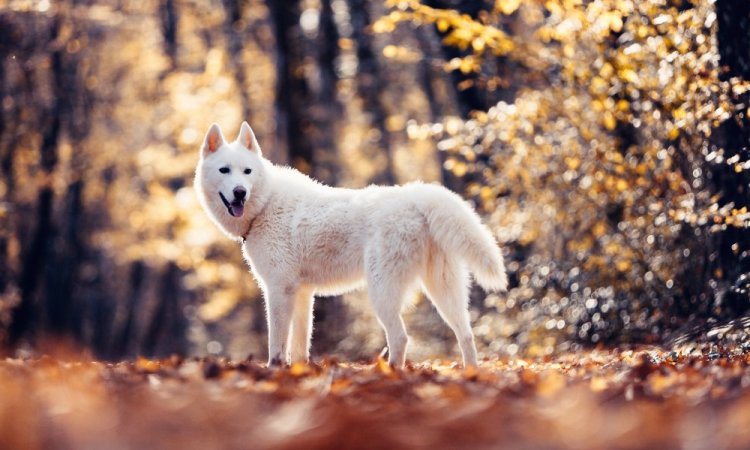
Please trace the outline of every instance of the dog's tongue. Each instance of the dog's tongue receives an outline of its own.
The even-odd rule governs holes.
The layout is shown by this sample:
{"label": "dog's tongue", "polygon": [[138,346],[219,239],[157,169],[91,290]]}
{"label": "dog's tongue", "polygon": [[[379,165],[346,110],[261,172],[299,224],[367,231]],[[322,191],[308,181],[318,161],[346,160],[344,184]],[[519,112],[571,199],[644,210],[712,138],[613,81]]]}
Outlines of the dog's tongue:
{"label": "dog's tongue", "polygon": [[229,211],[232,216],[237,217],[241,217],[243,214],[244,210],[244,206],[241,204],[232,203],[229,207]]}

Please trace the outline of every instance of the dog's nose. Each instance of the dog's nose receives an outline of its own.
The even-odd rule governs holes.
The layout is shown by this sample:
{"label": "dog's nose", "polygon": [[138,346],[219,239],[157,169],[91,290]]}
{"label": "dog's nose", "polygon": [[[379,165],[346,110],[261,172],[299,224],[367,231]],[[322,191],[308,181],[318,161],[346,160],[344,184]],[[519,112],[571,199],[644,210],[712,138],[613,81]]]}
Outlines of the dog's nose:
{"label": "dog's nose", "polygon": [[233,190],[234,198],[237,200],[243,200],[245,197],[247,193],[246,189],[242,187],[235,187]]}

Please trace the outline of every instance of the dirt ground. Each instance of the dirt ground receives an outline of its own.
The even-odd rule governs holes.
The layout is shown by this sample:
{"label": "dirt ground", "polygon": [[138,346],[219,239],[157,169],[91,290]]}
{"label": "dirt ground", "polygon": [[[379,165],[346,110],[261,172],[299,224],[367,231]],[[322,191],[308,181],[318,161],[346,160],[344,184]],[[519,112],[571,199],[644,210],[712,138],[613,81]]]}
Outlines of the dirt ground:
{"label": "dirt ground", "polygon": [[479,368],[460,369],[454,362],[438,360],[411,364],[403,371],[394,370],[381,360],[353,363],[330,360],[280,369],[267,369],[264,363],[205,358],[127,361],[113,364],[62,355],[0,361],[0,449],[9,449],[326,449],[339,448],[488,449],[633,449],[637,448],[684,449],[745,449],[750,447],[750,347],[684,346],[677,349],[646,347],[592,350],[540,360],[506,359],[483,360]]}

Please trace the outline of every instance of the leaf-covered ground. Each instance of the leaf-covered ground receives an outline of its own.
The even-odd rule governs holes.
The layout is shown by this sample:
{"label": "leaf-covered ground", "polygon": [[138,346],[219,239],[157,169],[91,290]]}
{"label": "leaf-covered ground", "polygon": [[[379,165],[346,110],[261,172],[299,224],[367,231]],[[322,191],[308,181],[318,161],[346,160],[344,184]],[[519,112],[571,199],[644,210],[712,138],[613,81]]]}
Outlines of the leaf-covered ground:
{"label": "leaf-covered ground", "polygon": [[502,359],[483,361],[478,369],[461,370],[453,362],[437,361],[409,365],[405,371],[395,371],[380,360],[368,364],[330,361],[273,370],[253,361],[234,362],[220,359],[137,360],[113,364],[64,358],[6,359],[0,363],[0,449],[200,449],[401,448],[626,449],[633,448],[742,449],[750,447],[750,347],[722,347],[703,345],[669,351],[654,347],[588,351],[542,360]]}

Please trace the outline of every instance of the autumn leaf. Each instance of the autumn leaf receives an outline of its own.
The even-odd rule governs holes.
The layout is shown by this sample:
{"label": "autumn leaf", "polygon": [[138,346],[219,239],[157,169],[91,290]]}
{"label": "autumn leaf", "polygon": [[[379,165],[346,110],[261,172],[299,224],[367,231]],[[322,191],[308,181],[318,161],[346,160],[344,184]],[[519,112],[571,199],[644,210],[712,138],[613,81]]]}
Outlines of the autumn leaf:
{"label": "autumn leaf", "polygon": [[135,362],[135,367],[140,370],[147,373],[156,373],[161,369],[161,365],[158,361],[152,360],[142,357],[138,357]]}

